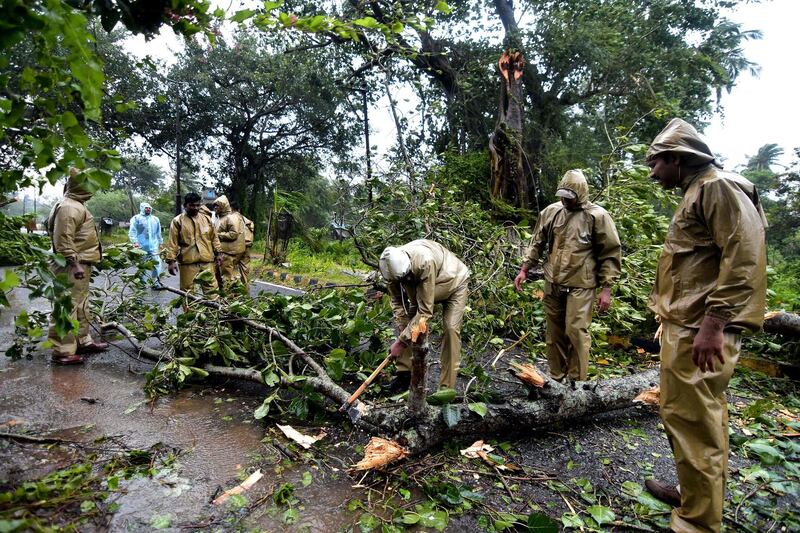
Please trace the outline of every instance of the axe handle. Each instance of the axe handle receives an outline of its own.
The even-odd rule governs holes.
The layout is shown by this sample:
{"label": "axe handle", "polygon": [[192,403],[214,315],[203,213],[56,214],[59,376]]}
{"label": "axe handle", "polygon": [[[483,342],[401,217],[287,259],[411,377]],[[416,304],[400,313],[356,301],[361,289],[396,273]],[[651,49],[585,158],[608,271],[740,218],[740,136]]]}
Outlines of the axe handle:
{"label": "axe handle", "polygon": [[363,383],[354,393],[350,396],[345,405],[349,405],[357,399],[372,382],[383,369],[391,360],[391,355],[388,355],[375,370]]}

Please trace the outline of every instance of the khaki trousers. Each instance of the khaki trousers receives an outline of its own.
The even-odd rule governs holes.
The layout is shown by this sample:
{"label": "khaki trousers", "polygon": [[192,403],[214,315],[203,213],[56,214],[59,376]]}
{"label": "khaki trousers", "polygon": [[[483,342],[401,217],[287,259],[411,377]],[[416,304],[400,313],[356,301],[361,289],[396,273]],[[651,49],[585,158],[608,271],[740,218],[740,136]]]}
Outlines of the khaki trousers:
{"label": "khaki trousers", "polygon": [[728,429],[728,415],[725,392],[739,356],[741,345],[741,335],[725,331],[722,352],[725,361],[723,365],[716,361],[714,372],[701,372],[692,360],[692,345],[697,331],[664,321],[661,341],[660,412],[674,455],[681,494],[681,507],[672,510],[671,529],[676,532],[719,532],[721,527],[729,456]]}
{"label": "khaki trousers", "polygon": [[223,254],[222,263],[219,268],[220,276],[223,283],[226,287],[230,284],[236,281],[241,281],[246,287],[247,279],[243,269],[243,257],[247,254],[245,252],[239,255]]}
{"label": "khaki trousers", "polygon": [[242,280],[245,286],[248,286],[249,282],[249,271],[250,273],[249,265],[251,257],[251,249],[249,246],[244,253],[241,259],[240,265]]}
{"label": "khaki trousers", "polygon": [[[72,308],[69,319],[78,321],[79,325],[77,336],[71,333],[63,337],[57,335],[54,325],[54,316],[51,314],[51,324],[48,334],[48,340],[52,343],[53,355],[59,356],[68,355],[75,355],[78,345],[84,346],[94,342],[89,332],[89,325],[91,318],[89,303],[89,293],[92,265],[84,264],[86,274],[83,279],[76,279],[70,276],[69,280],[72,284],[71,290]],[[51,271],[56,275],[68,273],[68,267],[51,266]]]}
{"label": "khaki trousers", "polygon": [[557,285],[545,281],[543,304],[546,316],[546,338],[548,361],[551,377],[556,380],[561,380],[566,376],[574,380],[586,380],[588,376],[588,364],[591,342],[588,330],[591,321],[596,289],[568,288],[568,292]]}
{"label": "khaki trousers", "polygon": [[195,277],[202,272],[207,271],[211,272],[211,278],[209,282],[202,283],[203,293],[208,295],[208,292],[218,290],[213,261],[208,263],[179,264],[180,289],[187,292],[192,292]]}
{"label": "khaki trousers", "polygon": [[[440,380],[440,388],[455,388],[457,373],[460,362],[461,348],[461,337],[460,332],[464,313],[469,294],[468,283],[459,286],[446,300],[440,302],[443,306],[443,330],[440,360],[441,369]],[[397,359],[396,364],[398,371],[410,371],[412,354],[410,345]],[[404,330],[407,325],[408,321],[398,321],[398,326],[400,331]]]}

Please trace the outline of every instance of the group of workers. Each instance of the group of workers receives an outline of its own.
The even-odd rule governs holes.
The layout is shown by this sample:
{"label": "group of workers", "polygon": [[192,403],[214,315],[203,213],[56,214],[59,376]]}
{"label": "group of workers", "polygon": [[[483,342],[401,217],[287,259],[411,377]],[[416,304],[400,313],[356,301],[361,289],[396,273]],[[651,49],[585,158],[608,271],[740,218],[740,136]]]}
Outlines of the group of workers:
{"label": "group of workers", "polygon": [[[248,283],[250,252],[253,243],[254,223],[239,212],[235,203],[222,196],[214,202],[215,213],[200,203],[200,196],[196,193],[188,193],[184,198],[184,212],[177,216],[171,221],[165,257],[170,275],[179,274],[180,288],[185,291],[190,290],[197,275],[207,270],[212,274],[204,283],[204,289],[216,290],[220,284],[223,289],[238,280],[246,287]],[[152,207],[146,203],[140,203],[140,213],[130,220],[129,237],[133,245],[147,253],[143,260],[153,262],[154,268],[145,274],[154,286],[160,285],[161,263],[160,253],[163,243],[160,220],[152,212]]]}
{"label": "group of workers", "polygon": [[[651,177],[667,189],[682,188],[682,200],[672,219],[658,266],[649,305],[662,324],[661,348],[660,412],[675,458],[679,484],[676,488],[652,479],[645,482],[649,492],[674,506],[669,527],[676,532],[719,532],[721,527],[728,454],[726,389],[739,355],[742,332],[762,327],[766,293],[766,221],[754,185],[741,176],[724,171],[693,126],[680,119],[673,119],[652,143],[646,155]],[[521,291],[529,271],[543,259],[547,357],[551,377],[559,382],[587,380],[590,345],[589,327],[596,300],[600,314],[610,308],[612,287],[621,274],[620,239],[608,211],[589,201],[587,180],[580,170],[569,170],[558,185],[557,201],[541,211],[514,286]],[[438,243],[425,239],[382,250],[378,267],[386,282],[399,333],[388,351],[395,360],[396,374],[387,388],[394,393],[409,388],[411,369],[411,330],[422,320],[430,320],[435,303],[444,306],[440,362],[440,387],[455,388],[461,350],[460,328],[468,300],[469,269],[457,256]],[[247,284],[247,261],[252,240],[252,223],[234,209],[223,195],[216,202],[216,225],[194,192],[184,197],[184,212],[172,219],[165,256],[170,274],[180,273],[180,289],[189,290],[198,274],[208,271],[208,288],[217,288],[216,266],[223,283],[237,279]],[[94,221],[83,203],[91,196],[70,176],[63,199],[50,215],[53,249],[67,260],[66,267],[53,266],[56,272],[66,271],[73,284],[73,318],[80,322],[79,335],[59,338],[52,327],[53,361],[68,364],[82,361],[79,354],[100,351],[107,346],[89,336],[87,298],[91,266],[101,258]],[[141,213],[132,219],[130,236],[158,265],[161,229],[149,206],[143,203]]]}
{"label": "group of workers", "polygon": [[[676,532],[720,532],[729,454],[726,390],[739,356],[742,332],[761,329],[766,301],[766,219],[754,185],[739,175],[724,171],[694,127],[680,119],[673,119],[652,143],[646,155],[651,177],[665,189],[681,188],[683,197],[668,230],[649,303],[661,325],[660,413],[674,456],[679,484],[675,487],[651,478],[644,482],[649,492],[673,506],[669,529]],[[580,170],[569,170],[559,184],[555,195],[561,199],[541,211],[514,286],[521,291],[529,271],[543,258],[547,358],[551,377],[558,381],[587,379],[590,347],[589,327],[595,302],[600,313],[607,311],[611,301],[611,290],[621,273],[620,241],[613,221],[606,210],[588,201],[588,183]],[[455,255],[434,241],[418,240],[399,247],[387,247],[380,258],[379,269],[387,282],[399,333],[389,352],[396,360],[397,372],[388,389],[393,392],[408,388],[410,380],[410,330],[418,321],[431,319],[435,302],[443,305],[440,386],[454,388],[460,357],[460,326],[467,302],[469,270]]]}

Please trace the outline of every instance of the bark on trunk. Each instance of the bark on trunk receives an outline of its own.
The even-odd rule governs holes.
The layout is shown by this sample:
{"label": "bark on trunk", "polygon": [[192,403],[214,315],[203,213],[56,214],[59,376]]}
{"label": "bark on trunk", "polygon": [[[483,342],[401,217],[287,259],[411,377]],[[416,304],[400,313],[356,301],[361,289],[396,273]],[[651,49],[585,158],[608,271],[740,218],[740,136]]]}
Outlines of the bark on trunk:
{"label": "bark on trunk", "polygon": [[493,198],[502,200],[513,206],[524,209],[530,208],[528,179],[523,166],[523,103],[520,79],[525,62],[520,52],[508,51],[502,54],[498,64],[501,77],[501,84],[498,113],[495,130],[490,139],[491,177],[490,193]]}
{"label": "bark on trunk", "polygon": [[765,332],[779,334],[794,337],[800,337],[800,315],[782,312],[771,312],[766,314],[763,328]]}

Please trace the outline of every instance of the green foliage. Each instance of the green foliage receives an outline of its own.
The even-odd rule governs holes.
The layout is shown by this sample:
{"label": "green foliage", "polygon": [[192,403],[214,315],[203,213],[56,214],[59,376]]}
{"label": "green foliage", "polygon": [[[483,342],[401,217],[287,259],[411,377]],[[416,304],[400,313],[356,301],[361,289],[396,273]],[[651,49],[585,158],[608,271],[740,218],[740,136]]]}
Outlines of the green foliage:
{"label": "green foliage", "polygon": [[79,462],[60,469],[33,480],[16,483],[0,494],[0,531],[83,531],[89,522],[101,525],[107,514],[113,514],[119,506],[114,500],[121,494],[125,494],[124,481],[137,477],[152,477],[161,470],[171,468],[175,456],[158,444],[147,450],[131,450],[116,454],[110,458],[101,458],[95,455],[89,455]]}
{"label": "green foliage", "polygon": [[11,217],[0,214],[0,265],[19,265],[33,261],[38,255],[36,249],[46,249],[50,247],[50,241],[49,237],[28,233],[24,233],[20,230],[27,227],[29,223],[33,219],[32,215]]}

